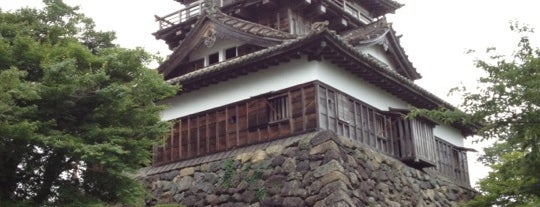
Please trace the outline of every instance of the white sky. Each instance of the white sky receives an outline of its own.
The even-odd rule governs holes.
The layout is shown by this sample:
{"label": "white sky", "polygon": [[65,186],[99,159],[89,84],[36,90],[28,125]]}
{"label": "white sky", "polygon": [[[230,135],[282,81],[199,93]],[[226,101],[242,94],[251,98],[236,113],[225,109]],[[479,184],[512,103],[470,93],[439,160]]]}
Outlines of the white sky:
{"label": "white sky", "polygon": [[[540,1],[534,0],[396,0],[406,5],[397,10],[395,14],[388,16],[398,34],[402,34],[401,43],[417,70],[422,74],[423,78],[416,83],[453,104],[459,105],[460,101],[459,97],[446,97],[449,89],[463,84],[470,88],[474,85],[479,73],[474,68],[472,64],[474,57],[464,53],[469,49],[474,49],[482,53],[486,47],[494,47],[509,54],[516,45],[516,38],[509,30],[509,21],[514,20],[531,25],[532,27],[540,29]],[[159,52],[163,55],[169,54],[166,44],[162,41],[157,40],[150,34],[157,30],[158,26],[154,19],[155,14],[162,16],[180,9],[180,4],[173,0],[64,0],[67,4],[80,6],[83,13],[94,19],[99,30],[116,31],[118,39],[116,43],[129,48],[140,46],[151,52]],[[3,11],[15,9],[26,6],[36,7],[42,5],[41,0],[0,0],[0,7]],[[478,153],[469,153],[469,168],[473,185],[477,179],[485,175],[487,171],[481,164],[474,162]],[[483,145],[474,144],[468,145],[480,151]]]}

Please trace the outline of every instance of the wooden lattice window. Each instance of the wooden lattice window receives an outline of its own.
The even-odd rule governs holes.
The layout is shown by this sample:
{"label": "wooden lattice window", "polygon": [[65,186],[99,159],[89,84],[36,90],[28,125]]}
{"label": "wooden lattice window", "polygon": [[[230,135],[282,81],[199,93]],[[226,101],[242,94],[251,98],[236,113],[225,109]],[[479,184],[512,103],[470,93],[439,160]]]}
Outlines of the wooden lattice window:
{"label": "wooden lattice window", "polygon": [[440,138],[436,137],[436,143],[437,155],[438,161],[436,169],[442,174],[459,182],[468,185],[469,181],[467,161],[466,150],[460,147],[458,147],[449,143]]}
{"label": "wooden lattice window", "polygon": [[208,57],[208,65],[211,65],[219,62],[219,53],[212,53],[214,54],[210,54]]}
{"label": "wooden lattice window", "polygon": [[382,138],[385,139],[389,137],[389,133],[388,131],[389,127],[386,118],[381,114],[376,113],[375,116],[375,120],[376,134],[378,138]]}
{"label": "wooden lattice window", "polygon": [[285,95],[280,95],[272,97],[268,99],[269,115],[269,121],[272,122],[280,121],[285,120],[290,118],[290,111],[289,106],[288,95],[284,94]]}
{"label": "wooden lattice window", "polygon": [[229,48],[225,50],[225,59],[227,60],[235,57],[238,56],[237,53],[238,55],[237,51],[237,47],[231,47],[233,48]]}

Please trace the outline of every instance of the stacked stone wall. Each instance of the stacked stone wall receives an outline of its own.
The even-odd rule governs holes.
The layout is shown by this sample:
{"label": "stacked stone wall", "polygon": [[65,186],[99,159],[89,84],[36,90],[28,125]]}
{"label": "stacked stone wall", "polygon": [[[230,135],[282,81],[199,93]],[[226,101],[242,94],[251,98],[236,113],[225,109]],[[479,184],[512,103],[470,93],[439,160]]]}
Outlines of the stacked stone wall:
{"label": "stacked stone wall", "polygon": [[145,174],[148,170],[141,171],[140,180],[152,191],[154,203],[180,203],[187,206],[254,206],[278,206],[293,207],[312,206],[316,207],[331,206],[341,207],[354,206],[457,206],[470,199],[476,193],[470,187],[458,185],[441,176],[412,168],[393,158],[379,153],[366,146],[359,145],[346,138],[339,137],[332,132],[325,131],[296,137],[295,141],[284,144],[273,144],[257,150],[228,155],[216,160],[153,174]]}

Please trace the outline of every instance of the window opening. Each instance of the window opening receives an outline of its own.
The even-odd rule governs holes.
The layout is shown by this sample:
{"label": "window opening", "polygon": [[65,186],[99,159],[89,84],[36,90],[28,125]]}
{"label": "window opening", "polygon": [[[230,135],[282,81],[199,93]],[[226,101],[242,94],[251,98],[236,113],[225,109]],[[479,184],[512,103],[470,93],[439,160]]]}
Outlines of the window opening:
{"label": "window opening", "polygon": [[469,183],[468,176],[468,172],[466,158],[466,152],[458,147],[451,144],[445,141],[438,137],[436,137],[436,146],[438,154],[438,164],[436,169],[444,175],[456,180],[456,181],[464,183]]}
{"label": "window opening", "polygon": [[379,114],[375,114],[376,130],[377,137],[386,139],[388,137],[387,128],[387,124],[383,115]]}
{"label": "window opening", "polygon": [[235,47],[231,47],[233,48],[229,48],[225,50],[225,59],[227,60],[233,58],[237,56],[237,48]]}
{"label": "window opening", "polygon": [[211,65],[219,62],[219,53],[212,53],[214,54],[210,54],[208,57],[208,65]]}
{"label": "window opening", "polygon": [[268,99],[269,111],[270,122],[272,122],[284,120],[289,118],[289,114],[288,97],[287,95],[280,95],[282,96],[273,97]]}

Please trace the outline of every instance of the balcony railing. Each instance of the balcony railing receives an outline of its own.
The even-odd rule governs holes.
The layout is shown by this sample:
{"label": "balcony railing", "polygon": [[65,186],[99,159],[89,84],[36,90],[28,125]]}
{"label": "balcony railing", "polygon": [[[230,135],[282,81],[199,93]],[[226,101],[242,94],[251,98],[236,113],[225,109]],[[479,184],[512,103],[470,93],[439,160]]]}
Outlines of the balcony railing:
{"label": "balcony railing", "polygon": [[365,24],[368,24],[372,22],[371,17],[369,17],[368,12],[364,9],[358,5],[347,0],[330,0],[330,2],[341,8],[347,13],[351,15]]}
{"label": "balcony railing", "polygon": [[[159,24],[159,29],[161,30],[166,29],[172,26],[185,22],[194,17],[199,16],[204,5],[206,1],[200,0],[192,3],[179,10],[164,16],[159,16],[155,15],[156,20]],[[235,2],[234,0],[213,0],[217,6],[222,7],[231,4]]]}

